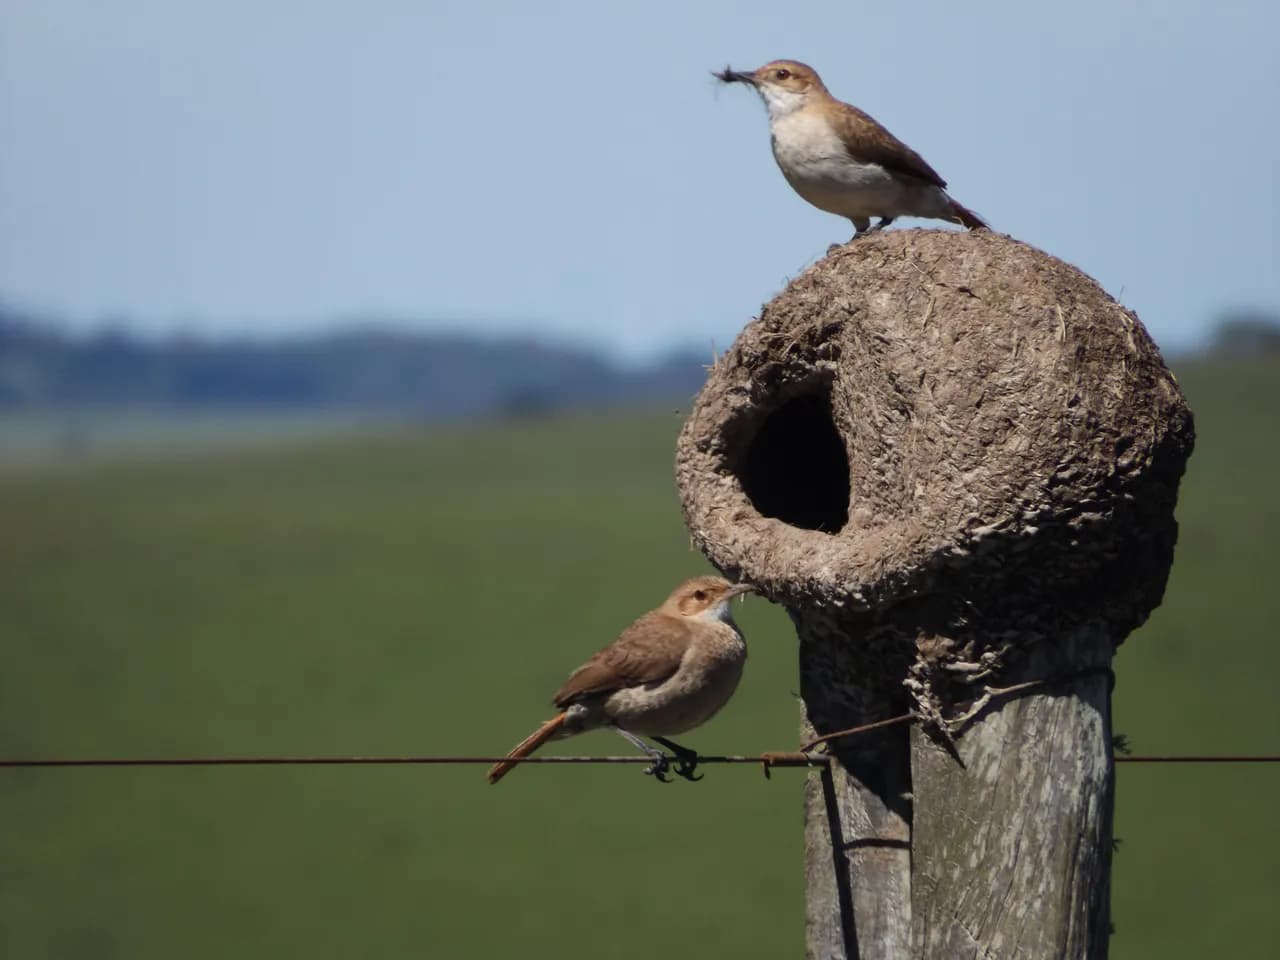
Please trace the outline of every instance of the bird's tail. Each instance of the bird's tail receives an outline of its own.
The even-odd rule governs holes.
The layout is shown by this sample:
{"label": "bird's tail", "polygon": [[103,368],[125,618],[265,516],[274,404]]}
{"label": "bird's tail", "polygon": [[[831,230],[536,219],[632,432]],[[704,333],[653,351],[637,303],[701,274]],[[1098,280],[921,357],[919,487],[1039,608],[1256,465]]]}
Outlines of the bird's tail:
{"label": "bird's tail", "polygon": [[545,722],[535,731],[519,743],[506,755],[506,759],[499,762],[488,770],[487,779],[490,784],[496,783],[516,766],[519,760],[530,755],[555,736],[565,722],[566,714],[562,712]]}
{"label": "bird's tail", "polygon": [[952,219],[960,223],[970,230],[988,228],[988,224],[975,213],[953,199],[949,198],[951,203]]}

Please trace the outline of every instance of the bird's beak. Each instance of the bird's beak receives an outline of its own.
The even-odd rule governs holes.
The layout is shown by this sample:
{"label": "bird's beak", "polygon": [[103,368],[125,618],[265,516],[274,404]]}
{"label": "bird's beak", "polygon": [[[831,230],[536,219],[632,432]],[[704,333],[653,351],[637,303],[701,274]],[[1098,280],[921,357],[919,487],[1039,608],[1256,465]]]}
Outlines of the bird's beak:
{"label": "bird's beak", "polygon": [[725,599],[730,600],[744,594],[756,592],[755,586],[747,583],[742,583],[731,586],[726,592]]}
{"label": "bird's beak", "polygon": [[721,71],[712,74],[723,83],[733,83],[735,82],[744,83],[754,87],[758,84],[753,74],[734,71],[727,66]]}

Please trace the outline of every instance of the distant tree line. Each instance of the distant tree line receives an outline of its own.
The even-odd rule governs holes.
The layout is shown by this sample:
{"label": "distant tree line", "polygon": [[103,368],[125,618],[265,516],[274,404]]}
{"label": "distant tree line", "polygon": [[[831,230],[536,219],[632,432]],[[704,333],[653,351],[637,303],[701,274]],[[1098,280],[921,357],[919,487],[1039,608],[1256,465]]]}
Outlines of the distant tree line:
{"label": "distant tree line", "polygon": [[[684,403],[702,386],[706,357],[677,353],[642,368],[623,367],[590,350],[549,344],[530,338],[429,334],[386,328],[367,328],[273,340],[166,338],[147,338],[116,330],[74,336],[41,321],[0,306],[0,408],[144,405],[207,407],[234,405],[369,411],[438,418],[478,415],[531,416],[560,409],[598,405]],[[1222,313],[1208,348],[1211,354],[1230,358],[1280,352],[1280,314],[1263,310],[1241,309]]]}
{"label": "distant tree line", "polygon": [[589,350],[553,345],[527,338],[493,338],[415,333],[388,329],[362,329],[273,340],[145,338],[116,330],[77,337],[0,307],[0,407],[131,405],[213,406],[240,405],[380,411],[433,418],[491,414],[526,416],[569,407],[687,401],[703,383],[703,358],[679,353],[639,369],[625,368]]}
{"label": "distant tree line", "polygon": [[1216,327],[1210,351],[1218,355],[1237,357],[1280,353],[1280,314],[1258,309],[1238,309],[1222,314]]}

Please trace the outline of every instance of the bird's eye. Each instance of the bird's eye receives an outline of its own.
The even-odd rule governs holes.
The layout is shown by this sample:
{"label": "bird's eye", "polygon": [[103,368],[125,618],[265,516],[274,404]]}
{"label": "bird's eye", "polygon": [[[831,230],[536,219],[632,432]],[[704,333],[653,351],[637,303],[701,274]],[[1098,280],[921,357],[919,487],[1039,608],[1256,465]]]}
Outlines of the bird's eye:
{"label": "bird's eye", "polygon": [[775,71],[776,80],[786,80],[791,76],[791,72],[786,69],[779,69]]}
{"label": "bird's eye", "polygon": [[700,589],[695,591],[693,595],[696,601],[705,601],[707,597],[706,591]]}

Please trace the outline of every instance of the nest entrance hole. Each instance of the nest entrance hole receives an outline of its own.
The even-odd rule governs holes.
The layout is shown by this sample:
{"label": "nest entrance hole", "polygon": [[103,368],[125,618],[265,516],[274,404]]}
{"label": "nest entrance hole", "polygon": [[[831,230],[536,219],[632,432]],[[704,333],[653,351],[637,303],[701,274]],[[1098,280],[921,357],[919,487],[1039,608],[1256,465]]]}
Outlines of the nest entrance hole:
{"label": "nest entrance hole", "polygon": [[831,533],[839,532],[847,523],[850,492],[849,466],[845,446],[831,416],[830,397],[825,393],[807,394],[789,400],[767,415],[747,447],[735,471],[744,491],[756,510],[763,516],[777,519],[794,527]]}

